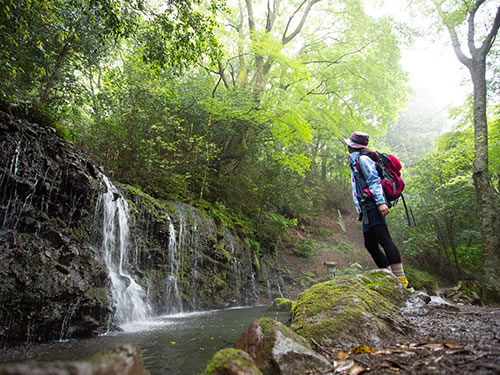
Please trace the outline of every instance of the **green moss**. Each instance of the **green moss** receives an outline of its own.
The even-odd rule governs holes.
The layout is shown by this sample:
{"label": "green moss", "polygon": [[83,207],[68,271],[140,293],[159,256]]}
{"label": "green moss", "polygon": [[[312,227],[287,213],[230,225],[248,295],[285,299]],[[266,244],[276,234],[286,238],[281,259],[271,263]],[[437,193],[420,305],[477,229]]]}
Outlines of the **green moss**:
{"label": "green moss", "polygon": [[85,293],[86,296],[90,299],[97,301],[100,305],[104,306],[108,306],[111,302],[108,295],[104,289],[102,288],[89,288]]}
{"label": "green moss", "polygon": [[[144,205],[143,209],[147,212],[167,211],[173,215],[177,215],[177,211],[173,205],[166,201],[160,201],[156,199],[150,195],[142,191],[139,187],[128,185],[120,185],[124,191],[128,196],[140,198],[141,205]],[[131,210],[137,213],[137,208],[135,204],[131,201],[132,205]]]}
{"label": "green moss", "polygon": [[230,348],[225,348],[216,353],[212,359],[208,364],[202,375],[217,375],[243,373],[257,375],[262,375],[261,371],[256,366],[249,355],[245,352],[243,350]]}
{"label": "green moss", "polygon": [[296,303],[293,301],[289,299],[285,298],[275,298],[273,302],[272,309],[272,310],[279,311],[291,312],[293,308],[294,308]]}
{"label": "green moss", "polygon": [[231,253],[225,249],[224,245],[220,242],[218,243],[217,243],[216,247],[224,256],[226,258],[227,264],[230,264],[232,257]]}
{"label": "green moss", "polygon": [[293,253],[297,256],[307,258],[311,258],[315,256],[317,252],[317,247],[316,243],[312,240],[310,239],[306,239],[295,246],[292,250]]}
{"label": "green moss", "polygon": [[[405,297],[405,291],[397,284],[398,280],[384,272],[364,273],[361,277],[343,276],[329,281],[314,285],[308,290],[299,295],[296,306],[292,312],[294,323],[292,327],[295,332],[307,338],[314,338],[320,342],[337,336],[339,332],[343,332],[357,326],[365,320],[365,316],[370,315],[376,318],[385,317],[389,315],[397,316],[398,309],[396,306],[402,298],[398,294]],[[381,326],[385,326],[384,319],[379,319]]]}
{"label": "green moss", "polygon": [[414,288],[418,290],[425,290],[429,293],[436,293],[439,289],[439,285],[441,282],[440,278],[425,271],[423,271],[405,264],[404,268],[406,275],[412,286]]}

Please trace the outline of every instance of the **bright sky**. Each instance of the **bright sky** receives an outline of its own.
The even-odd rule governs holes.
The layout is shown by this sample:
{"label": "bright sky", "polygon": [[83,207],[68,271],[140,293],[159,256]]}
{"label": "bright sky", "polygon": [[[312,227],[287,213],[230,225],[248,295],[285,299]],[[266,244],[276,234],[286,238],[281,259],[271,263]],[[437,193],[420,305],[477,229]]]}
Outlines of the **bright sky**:
{"label": "bright sky", "polygon": [[[467,69],[460,63],[455,55],[447,34],[444,34],[440,40],[436,40],[435,35],[417,40],[412,46],[402,46],[402,65],[410,74],[411,86],[421,94],[423,93],[431,97],[435,103],[443,107],[462,104],[466,97],[472,90]],[[416,26],[423,21],[411,17],[403,0],[385,0],[383,7],[375,5],[366,8],[367,14],[376,15],[391,14],[396,19]],[[366,2],[376,4],[381,2],[376,0],[366,0]],[[465,81],[466,85],[461,84]]]}

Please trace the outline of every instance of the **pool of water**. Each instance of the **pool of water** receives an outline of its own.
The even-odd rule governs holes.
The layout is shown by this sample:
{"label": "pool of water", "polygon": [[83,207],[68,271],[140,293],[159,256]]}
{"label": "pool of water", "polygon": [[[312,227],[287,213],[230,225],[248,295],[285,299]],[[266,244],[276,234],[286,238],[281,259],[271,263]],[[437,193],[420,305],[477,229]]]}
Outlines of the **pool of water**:
{"label": "pool of water", "polygon": [[0,362],[10,361],[37,360],[79,360],[84,359],[115,344],[130,343],[136,344],[140,348],[145,364],[146,369],[153,375],[192,375],[201,373],[208,362],[218,350],[227,347],[232,347],[234,343],[253,321],[262,317],[269,317],[287,324],[289,317],[288,313],[268,311],[268,307],[245,307],[210,311],[161,316],[149,321],[131,323],[123,326],[124,332],[115,332],[91,339],[77,340],[9,349],[0,352]]}

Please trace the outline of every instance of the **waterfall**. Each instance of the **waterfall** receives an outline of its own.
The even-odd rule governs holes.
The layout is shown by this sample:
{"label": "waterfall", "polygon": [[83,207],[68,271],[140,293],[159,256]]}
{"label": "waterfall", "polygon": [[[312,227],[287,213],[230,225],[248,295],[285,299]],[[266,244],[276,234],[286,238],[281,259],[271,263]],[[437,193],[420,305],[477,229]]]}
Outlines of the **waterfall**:
{"label": "waterfall", "polygon": [[167,278],[166,283],[165,302],[167,309],[167,313],[178,313],[183,311],[181,296],[180,297],[178,278],[180,274],[179,270],[182,264],[182,253],[183,225],[183,220],[180,221],[179,238],[178,242],[173,222],[169,216],[169,243],[168,247],[170,267],[170,273]]}
{"label": "waterfall", "polygon": [[110,183],[106,176],[102,175],[102,180],[106,187],[106,191],[100,195],[98,204],[95,210],[102,210],[102,253],[111,278],[113,302],[116,308],[116,319],[118,324],[122,324],[127,322],[144,320],[151,314],[151,308],[146,302],[146,294],[142,287],[136,282],[128,270],[130,265],[128,258],[130,248],[129,227],[129,209],[126,200],[121,197],[115,186]]}

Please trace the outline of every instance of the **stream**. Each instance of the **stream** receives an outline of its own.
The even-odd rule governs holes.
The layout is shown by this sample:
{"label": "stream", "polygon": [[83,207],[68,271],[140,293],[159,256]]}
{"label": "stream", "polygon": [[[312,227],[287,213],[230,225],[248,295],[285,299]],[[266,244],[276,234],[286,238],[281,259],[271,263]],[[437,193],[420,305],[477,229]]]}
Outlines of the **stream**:
{"label": "stream", "polygon": [[208,362],[218,350],[227,347],[231,347],[252,322],[262,317],[269,317],[287,324],[289,317],[288,313],[269,311],[267,305],[257,307],[247,307],[159,316],[153,319],[140,322],[128,323],[122,326],[124,332],[113,332],[106,335],[90,339],[74,340],[14,348],[0,351],[0,362],[34,360],[52,361],[57,360],[81,360],[117,344],[130,343],[136,344],[140,348],[145,364],[146,369],[153,375],[192,375],[201,373]]}

